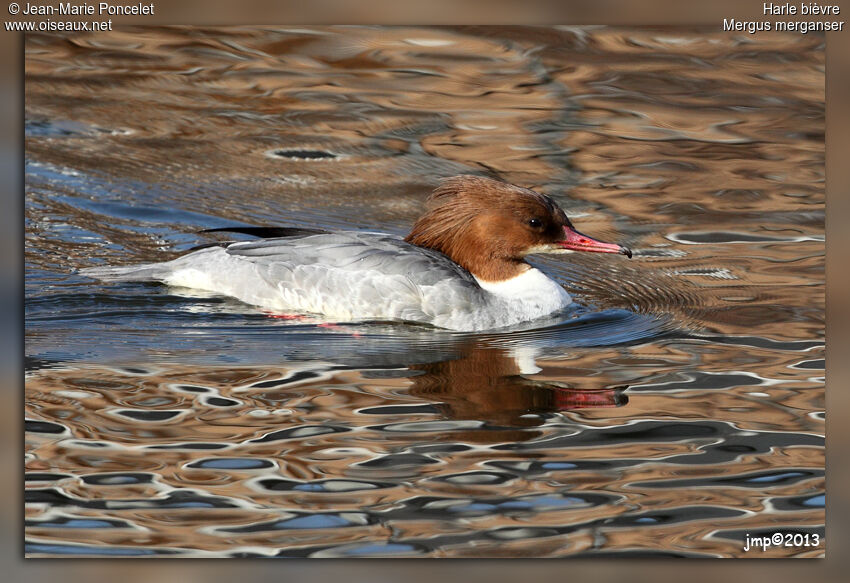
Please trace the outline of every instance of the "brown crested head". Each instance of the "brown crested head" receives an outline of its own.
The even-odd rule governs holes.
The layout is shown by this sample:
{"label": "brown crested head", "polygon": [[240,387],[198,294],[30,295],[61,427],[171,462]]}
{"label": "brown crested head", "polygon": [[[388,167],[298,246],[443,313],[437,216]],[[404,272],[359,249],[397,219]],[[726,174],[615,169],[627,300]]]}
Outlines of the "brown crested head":
{"label": "brown crested head", "polygon": [[514,277],[529,268],[524,258],[531,253],[555,253],[579,250],[631,254],[626,248],[597,241],[576,232],[563,210],[549,197],[528,189],[483,177],[462,175],[446,179],[429,197],[426,203],[426,211],[417,221],[405,240],[415,245],[436,250],[446,255],[481,280],[500,281]]}

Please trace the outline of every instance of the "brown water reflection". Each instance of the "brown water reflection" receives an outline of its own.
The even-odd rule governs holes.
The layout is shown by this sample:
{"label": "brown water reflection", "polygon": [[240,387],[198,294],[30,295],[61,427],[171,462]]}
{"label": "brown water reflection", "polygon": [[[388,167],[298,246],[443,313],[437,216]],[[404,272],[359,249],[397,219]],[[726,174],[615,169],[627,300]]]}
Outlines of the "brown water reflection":
{"label": "brown water reflection", "polygon": [[[583,408],[623,406],[629,399],[622,393],[626,386],[611,387],[599,386],[601,380],[590,377],[585,378],[585,371],[579,370],[572,374],[558,374],[556,382],[527,378],[520,374],[522,368],[503,349],[487,347],[476,349],[468,346],[462,358],[424,365],[414,365],[410,369],[424,374],[413,376],[409,394],[431,401],[438,401],[440,414],[451,419],[476,419],[492,425],[535,426],[543,422],[542,414]],[[521,438],[521,433],[503,439],[512,441]]]}
{"label": "brown water reflection", "polygon": [[[824,70],[823,37],[815,35],[735,35],[685,28],[533,27],[380,28],[370,27],[124,28],[106,35],[26,36],[27,553],[32,556],[424,556],[436,557],[607,556],[822,556],[824,528]],[[145,285],[104,285],[76,275],[81,267],[160,260],[207,241],[197,230],[243,223],[407,232],[439,177],[476,172],[538,189],[556,198],[583,231],[636,249],[631,263],[576,256],[534,260],[574,294],[576,309],[519,330],[472,335],[383,323],[324,326],[320,320],[279,321],[238,302]],[[818,534],[819,545],[744,553],[743,538],[777,532]]]}
{"label": "brown water reflection", "polygon": [[[541,360],[535,381],[518,374],[512,360],[491,349],[448,363],[398,369],[335,370],[308,362],[302,366],[207,368],[172,366],[127,369],[93,366],[37,371],[27,380],[27,399],[33,423],[28,434],[29,529],[34,541],[57,539],[81,544],[233,554],[277,552],[297,556],[351,551],[368,554],[428,554],[435,556],[557,556],[589,550],[670,550],[671,545],[707,555],[740,554],[740,541],[724,532],[770,528],[780,518],[783,527],[817,531],[823,510],[804,505],[823,488],[822,421],[803,412],[821,406],[815,381],[808,390],[804,372],[787,387],[681,390],[646,383],[627,403],[603,372],[597,350],[559,360]],[[645,379],[665,379],[681,368],[668,360],[630,351],[618,358],[642,369]]]}

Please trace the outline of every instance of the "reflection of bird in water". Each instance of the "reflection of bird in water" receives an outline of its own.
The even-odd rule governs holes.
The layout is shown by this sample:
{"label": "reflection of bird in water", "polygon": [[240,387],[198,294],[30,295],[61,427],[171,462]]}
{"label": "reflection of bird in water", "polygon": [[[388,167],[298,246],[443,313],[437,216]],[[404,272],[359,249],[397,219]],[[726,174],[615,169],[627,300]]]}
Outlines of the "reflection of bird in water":
{"label": "reflection of bird in water", "polygon": [[472,419],[484,421],[492,425],[519,427],[530,427],[542,425],[546,413],[586,408],[619,407],[628,403],[628,397],[623,392],[627,386],[585,388],[587,384],[599,384],[598,380],[575,378],[575,386],[560,382],[533,380],[522,375],[521,359],[514,358],[503,347],[470,346],[459,359],[409,367],[424,373],[413,377],[410,394],[441,403],[437,406],[445,416],[452,419]]}

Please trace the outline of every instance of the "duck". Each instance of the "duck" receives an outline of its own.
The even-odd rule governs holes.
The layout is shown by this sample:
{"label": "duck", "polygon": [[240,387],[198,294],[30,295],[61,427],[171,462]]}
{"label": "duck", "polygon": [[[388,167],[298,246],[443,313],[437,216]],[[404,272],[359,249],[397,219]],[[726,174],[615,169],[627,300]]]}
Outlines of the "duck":
{"label": "duck", "polygon": [[577,231],[563,210],[548,196],[520,186],[482,176],[462,175],[444,179],[426,200],[424,211],[405,238],[380,232],[336,231],[289,227],[235,227],[208,230],[237,232],[261,236],[258,240],[221,242],[202,246],[170,261],[124,266],[94,267],[81,270],[83,275],[104,281],[155,282],[233,297],[245,303],[282,315],[313,314],[334,322],[393,321],[424,324],[455,331],[472,332],[504,328],[552,315],[572,304],[572,298],[563,286],[526,261],[529,255],[586,252],[621,254],[631,258],[633,252],[627,247],[594,239]]}

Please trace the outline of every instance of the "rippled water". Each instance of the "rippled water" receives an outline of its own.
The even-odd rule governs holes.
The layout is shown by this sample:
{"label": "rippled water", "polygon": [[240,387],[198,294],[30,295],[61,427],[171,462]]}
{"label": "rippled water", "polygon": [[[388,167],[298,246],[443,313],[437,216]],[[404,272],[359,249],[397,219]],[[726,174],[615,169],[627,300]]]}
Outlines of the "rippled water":
{"label": "rippled water", "polygon": [[[180,27],[72,37],[26,36],[26,530],[29,556],[529,557],[650,555],[667,556],[821,556],[824,551],[824,49],[820,35],[730,35],[696,29],[540,28],[192,28]],[[406,232],[438,178],[462,173],[491,175],[551,194],[585,233],[632,246],[636,258],[570,255],[535,261],[573,293],[578,305],[550,320],[487,334],[457,334],[422,326],[279,319],[236,301],[153,285],[97,283],[75,274],[80,267],[162,260],[210,240],[200,229],[238,224],[297,225]],[[819,535],[817,545],[744,552],[745,538],[778,532]]]}

